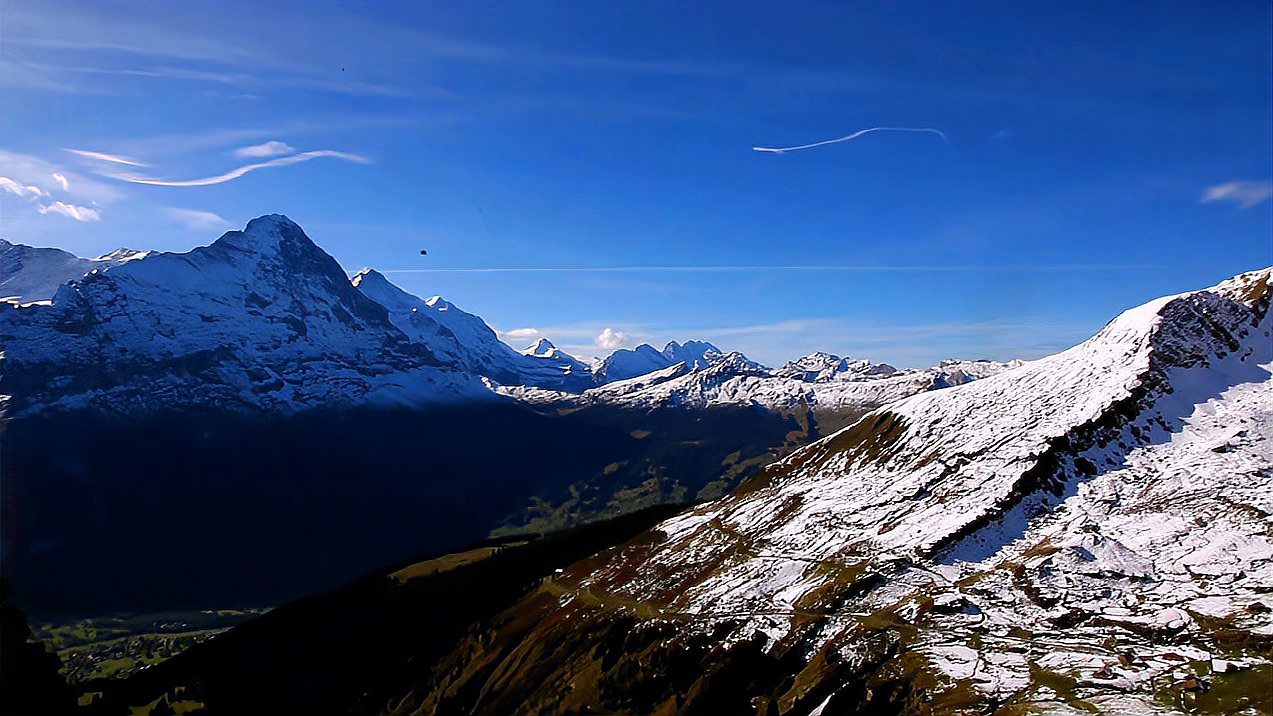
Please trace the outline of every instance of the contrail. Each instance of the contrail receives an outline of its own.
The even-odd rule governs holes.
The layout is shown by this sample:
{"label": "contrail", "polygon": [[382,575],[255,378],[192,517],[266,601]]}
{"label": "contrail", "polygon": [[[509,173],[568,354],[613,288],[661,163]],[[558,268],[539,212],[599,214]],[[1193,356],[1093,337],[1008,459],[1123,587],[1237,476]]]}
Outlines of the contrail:
{"label": "contrail", "polygon": [[136,160],[118,155],[114,155],[101,152],[70,148],[65,148],[64,151],[88,158],[113,163],[137,167],[148,167],[149,165]]}
{"label": "contrail", "polygon": [[303,162],[322,157],[331,157],[364,164],[372,162],[367,157],[333,150],[315,150],[291,156],[243,166],[221,175],[200,179],[173,181],[142,177],[126,174],[108,174],[113,178],[133,183],[149,185],[179,187],[204,186],[222,183],[236,179],[252,171],[264,168],[282,166]]}
{"label": "contrail", "polygon": [[789,265],[767,266],[732,266],[724,265],[588,267],[506,267],[414,268],[382,269],[377,271],[383,274],[446,273],[626,273],[649,272],[687,273],[788,271],[855,272],[983,272],[1054,271],[1092,271],[1150,269],[1161,269],[1163,265],[1153,264],[1096,264],[1074,265],[1058,265],[1021,266],[1017,265],[992,266],[978,265]]}
{"label": "contrail", "polygon": [[944,133],[939,130],[932,128],[890,127],[874,127],[865,129],[843,137],[802,145],[778,148],[754,146],[753,151],[782,154],[787,152],[808,149],[852,140],[869,133],[884,131],[933,133],[939,136],[949,144],[949,140]]}

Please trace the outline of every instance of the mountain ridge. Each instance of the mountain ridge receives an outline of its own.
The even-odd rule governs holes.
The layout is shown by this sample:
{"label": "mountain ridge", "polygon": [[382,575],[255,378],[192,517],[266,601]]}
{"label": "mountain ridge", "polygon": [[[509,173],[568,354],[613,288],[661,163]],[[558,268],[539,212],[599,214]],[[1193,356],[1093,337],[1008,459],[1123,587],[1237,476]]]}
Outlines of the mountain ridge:
{"label": "mountain ridge", "polygon": [[[0,252],[0,284],[23,289],[0,307],[0,340],[5,345],[3,399],[12,418],[44,409],[91,409],[122,413],[194,405],[223,409],[291,412],[315,408],[359,405],[414,406],[461,400],[525,400],[534,405],[614,400],[632,407],[705,407],[710,404],[753,404],[786,411],[802,401],[856,410],[911,392],[952,385],[1000,370],[1000,364],[963,363],[970,371],[934,369],[920,377],[866,361],[837,358],[815,370],[786,367],[773,372],[735,352],[728,353],[705,341],[668,342],[661,351],[647,344],[615,351],[592,367],[550,345],[519,352],[502,341],[482,319],[437,296],[425,300],[404,291],[372,268],[349,275],[290,219],[274,213],[250,221],[242,231],[228,231],[211,244],[184,253],[117,251],[97,259],[79,259],[57,249],[36,249],[6,242]],[[885,381],[877,385],[837,389],[852,396],[827,397],[837,385],[860,379]],[[676,365],[683,365],[688,379],[653,390]],[[644,394],[632,389],[637,384],[652,388]]]}

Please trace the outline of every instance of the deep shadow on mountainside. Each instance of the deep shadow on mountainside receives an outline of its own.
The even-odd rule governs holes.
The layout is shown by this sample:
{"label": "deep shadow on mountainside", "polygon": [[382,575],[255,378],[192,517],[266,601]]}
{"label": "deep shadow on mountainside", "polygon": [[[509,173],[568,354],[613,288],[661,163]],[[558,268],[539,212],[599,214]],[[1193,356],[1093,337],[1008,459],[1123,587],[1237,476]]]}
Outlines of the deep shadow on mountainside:
{"label": "deep shadow on mountainside", "polygon": [[100,680],[79,685],[82,691],[99,693],[87,713],[129,713],[130,708],[156,704],[204,708],[198,713],[379,713],[418,682],[419,675],[470,634],[473,625],[491,617],[542,585],[543,580],[585,556],[630,539],[678,510],[677,506],[663,505],[526,541],[485,543],[455,554],[383,568],[336,589],[289,603],[123,681]]}
{"label": "deep shadow on mountainside", "polygon": [[[539,413],[521,406],[488,404],[417,410],[313,411],[286,418],[203,412],[170,413],[135,419],[108,418],[96,413],[50,413],[9,422],[3,435],[4,571],[15,587],[14,601],[37,618],[174,609],[271,605],[336,585],[351,575],[419,553],[452,549],[484,538],[495,528],[525,528],[531,504],[539,506],[531,526],[559,528],[656,504],[689,502],[711,482],[713,491],[732,487],[778,451],[812,436],[797,420],[754,408],[636,412],[600,406],[563,415]],[[552,525],[541,517],[545,505],[555,505]]]}

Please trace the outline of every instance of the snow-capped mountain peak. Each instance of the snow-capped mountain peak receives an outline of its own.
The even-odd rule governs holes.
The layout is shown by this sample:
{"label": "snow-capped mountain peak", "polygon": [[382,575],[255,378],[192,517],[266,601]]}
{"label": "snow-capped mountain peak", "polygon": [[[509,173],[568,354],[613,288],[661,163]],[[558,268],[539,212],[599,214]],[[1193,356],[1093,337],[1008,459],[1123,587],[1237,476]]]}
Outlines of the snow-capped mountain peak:
{"label": "snow-capped mountain peak", "polygon": [[725,355],[720,349],[708,342],[691,340],[684,343],[670,340],[661,351],[649,344],[643,343],[631,349],[619,349],[601,361],[594,369],[599,384],[625,380],[668,368],[682,362],[692,371],[705,369],[720,361]]}
{"label": "snow-capped mountain peak", "polygon": [[775,375],[811,382],[824,382],[885,377],[900,372],[889,364],[876,364],[864,359],[841,358],[840,356],[819,351],[789,362],[775,371]]}
{"label": "snow-capped mountain peak", "polygon": [[556,346],[547,338],[541,337],[521,352],[524,354],[544,358],[553,357],[557,354],[558,350]]}

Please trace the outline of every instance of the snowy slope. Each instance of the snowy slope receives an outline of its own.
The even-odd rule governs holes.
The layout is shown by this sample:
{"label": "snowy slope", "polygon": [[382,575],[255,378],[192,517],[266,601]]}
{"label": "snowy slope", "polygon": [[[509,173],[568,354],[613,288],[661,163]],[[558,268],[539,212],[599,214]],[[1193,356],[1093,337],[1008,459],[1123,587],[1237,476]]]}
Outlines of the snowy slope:
{"label": "snowy slope", "polygon": [[[1051,714],[1089,706],[1110,713],[1156,713],[1163,698],[1184,698],[1178,686],[1186,673],[1213,670],[1217,692],[1243,688],[1243,669],[1271,667],[1260,646],[1273,638],[1268,589],[1273,580],[1273,327],[1269,311],[1271,268],[1237,277],[1204,291],[1163,298],[1123,313],[1092,338],[1070,350],[950,389],[925,392],[880,407],[853,425],[786,458],[731,496],[660,524],[661,538],[564,577],[563,603],[592,603],[633,605],[638,612],[660,614],[703,637],[741,644],[759,638],[773,654],[804,653],[813,674],[835,673],[817,664],[868,664],[867,637],[886,623],[908,666],[929,673],[926,698],[980,698],[982,705],[1014,701]],[[825,703],[862,698],[856,686],[829,684]]]}
{"label": "snowy slope", "polygon": [[122,248],[100,257],[88,259],[80,258],[60,249],[31,247],[0,240],[0,300],[24,303],[51,299],[57,289],[68,281],[80,278],[93,269],[102,269],[146,257],[150,253]]}
{"label": "snowy slope", "polygon": [[337,262],[312,243],[299,226],[275,214],[251,221],[244,231],[229,232],[210,245],[182,254],[152,254],[103,269],[94,269],[79,280],[58,288],[50,305],[0,306],[0,343],[4,351],[2,392],[13,397],[9,408],[16,415],[49,407],[89,407],[121,412],[197,406],[290,412],[311,407],[367,404],[408,404],[493,397],[486,383],[426,345],[412,340],[390,321],[387,310],[353,286]]}

